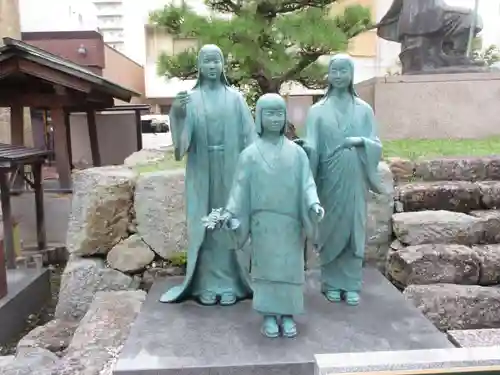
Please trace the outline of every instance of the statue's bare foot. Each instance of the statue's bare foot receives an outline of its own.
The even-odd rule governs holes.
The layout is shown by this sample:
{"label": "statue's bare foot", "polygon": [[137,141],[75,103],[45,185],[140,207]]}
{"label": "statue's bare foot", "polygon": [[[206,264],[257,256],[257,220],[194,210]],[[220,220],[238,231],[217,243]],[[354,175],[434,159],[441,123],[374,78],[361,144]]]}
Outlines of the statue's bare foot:
{"label": "statue's bare foot", "polygon": [[236,295],[232,292],[225,292],[221,294],[220,305],[226,306],[235,304],[237,300]]}
{"label": "statue's bare foot", "polygon": [[358,293],[356,292],[346,292],[346,303],[351,306],[356,306],[359,304],[360,298]]}
{"label": "statue's bare foot", "polygon": [[339,290],[329,290],[325,292],[325,296],[328,301],[333,302],[340,302],[341,300],[341,291]]}
{"label": "statue's bare foot", "polygon": [[261,333],[265,336],[271,338],[275,338],[279,336],[279,327],[275,316],[271,316],[268,315],[264,316],[264,320],[261,327]]}
{"label": "statue's bare foot", "polygon": [[291,338],[296,336],[297,334],[297,328],[292,316],[283,316],[282,319],[282,324],[283,336],[286,337]]}
{"label": "statue's bare foot", "polygon": [[198,298],[200,303],[204,305],[215,305],[217,301],[217,297],[216,293],[209,291],[204,291]]}

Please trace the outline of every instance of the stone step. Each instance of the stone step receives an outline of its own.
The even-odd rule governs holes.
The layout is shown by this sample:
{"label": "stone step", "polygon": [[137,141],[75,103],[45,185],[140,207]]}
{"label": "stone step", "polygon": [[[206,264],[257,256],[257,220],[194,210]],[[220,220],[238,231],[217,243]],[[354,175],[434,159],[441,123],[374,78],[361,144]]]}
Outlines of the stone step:
{"label": "stone step", "polygon": [[490,328],[500,328],[500,288],[492,286],[462,285],[452,284],[434,284],[432,285],[411,285],[404,290],[403,294],[406,299],[419,309],[435,326],[442,330],[456,330]]}
{"label": "stone step", "polygon": [[500,284],[500,244],[490,245],[478,245],[470,247],[456,244],[425,244],[421,245],[409,246],[390,253],[387,264],[387,276],[397,287],[404,288],[412,284],[425,285],[430,284],[445,283],[469,285],[480,285],[487,286]]}
{"label": "stone step", "polygon": [[388,160],[389,166],[394,175],[396,181],[410,181],[414,180],[431,181],[463,181],[500,180],[500,155],[498,156],[476,157],[448,157],[429,159],[422,159],[412,160],[397,158],[391,158]]}
{"label": "stone step", "polygon": [[440,210],[438,211],[427,211],[407,212],[397,213],[393,215],[393,232],[397,239],[404,245],[437,244],[454,244],[471,245],[485,243],[487,239],[494,235],[486,232],[491,230],[493,219],[483,218],[462,213]]}
{"label": "stone step", "polygon": [[395,191],[395,199],[399,204],[399,210],[404,212],[426,210],[444,210],[462,212],[466,213],[473,210],[490,209],[495,209],[500,206],[500,181],[480,181],[476,182],[464,181],[421,181],[401,184],[397,185]]}
{"label": "stone step", "polygon": [[469,330],[451,330],[447,332],[449,338],[456,346],[466,348],[471,348],[491,346],[500,346],[500,329],[473,329]]}

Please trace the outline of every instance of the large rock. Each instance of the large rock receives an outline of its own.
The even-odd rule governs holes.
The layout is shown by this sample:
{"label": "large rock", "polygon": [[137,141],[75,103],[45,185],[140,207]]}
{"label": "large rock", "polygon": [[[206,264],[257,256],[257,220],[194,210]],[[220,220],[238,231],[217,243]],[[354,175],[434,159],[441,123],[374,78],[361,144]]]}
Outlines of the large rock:
{"label": "large rock", "polygon": [[425,245],[410,246],[400,250],[391,253],[388,262],[387,273],[391,280],[400,287],[405,287],[411,284],[425,284],[444,283],[467,284],[473,285],[478,284],[481,270],[480,258],[472,248],[466,246],[460,245],[425,244]]}
{"label": "large rock", "polygon": [[410,160],[397,157],[389,157],[388,160],[389,168],[393,175],[394,181],[398,182],[409,181],[413,179],[414,177],[416,166],[415,162]]}
{"label": "large rock", "polygon": [[142,291],[124,291],[122,292],[105,292],[97,293],[93,302],[74,335],[65,355],[53,371],[58,375],[95,375],[105,373],[111,374],[111,370],[125,340],[128,336],[130,328],[135,320],[146,297],[146,293]]}
{"label": "large rock", "polygon": [[62,276],[58,303],[56,307],[55,318],[66,320],[72,319],[77,320],[81,319],[87,311],[96,293],[102,291],[113,291],[134,290],[138,288],[138,282],[133,278],[113,269],[106,267],[104,260],[98,259],[72,257],[68,263]]}
{"label": "large rock", "polygon": [[427,181],[443,181],[456,180],[467,181],[490,180],[500,180],[500,157],[495,156],[489,157],[447,157],[428,160],[418,160],[416,163],[415,178]]}
{"label": "large rock", "polygon": [[55,319],[42,326],[36,327],[20,340],[17,346],[17,352],[21,351],[25,348],[40,348],[48,350],[54,353],[60,353],[67,348],[78,326],[78,322],[71,320],[63,320]]}
{"label": "large rock", "polygon": [[479,258],[481,263],[481,270],[480,275],[479,284],[487,286],[490,285],[496,285],[500,284],[500,244],[496,244],[492,245],[482,245],[474,246],[473,249]]}
{"label": "large rock", "polygon": [[136,212],[137,232],[153,251],[164,259],[168,259],[176,252],[187,250],[186,217],[184,207],[184,170],[171,170],[143,174],[138,178],[135,193],[134,207]]}
{"label": "large rock", "polygon": [[480,189],[481,193],[481,201],[483,208],[490,209],[500,209],[500,181],[481,181],[477,183]]}
{"label": "large rock", "polygon": [[491,244],[500,243],[500,211],[496,210],[481,210],[479,211],[472,211],[469,215],[479,218],[482,222],[483,227],[484,243]]}
{"label": "large rock", "polygon": [[370,192],[368,197],[367,214],[367,244],[365,258],[367,262],[381,267],[385,264],[390,243],[392,236],[392,215],[394,211],[394,189],[393,174],[386,163],[381,162],[378,166],[379,173],[385,194],[375,194]]}
{"label": "large rock", "polygon": [[58,361],[58,357],[56,355],[45,349],[39,348],[25,348],[17,353],[16,357],[12,360],[8,361],[4,366],[0,367],[0,375],[52,375],[52,370]]}
{"label": "large rock", "polygon": [[69,220],[66,247],[70,254],[81,255],[105,254],[122,239],[127,237],[127,230],[129,223],[129,213],[132,203],[136,174],[131,169],[123,167],[101,167],[87,169],[73,174],[73,196],[71,212]]}
{"label": "large rock", "polygon": [[143,240],[137,235],[133,235],[128,238],[115,245],[111,251],[107,254],[107,260],[110,267],[120,271],[130,273],[137,272],[142,270],[153,261],[155,254]]}
{"label": "large rock", "polygon": [[435,284],[433,285],[411,285],[405,289],[404,294],[405,298],[416,306],[430,321],[441,330],[460,329],[500,328],[500,288],[450,284]]}
{"label": "large rock", "polygon": [[142,149],[139,151],[133,153],[124,160],[124,165],[131,167],[139,166],[147,164],[153,164],[163,160],[165,158],[167,150],[163,148],[164,149]]}
{"label": "large rock", "polygon": [[396,236],[403,244],[410,245],[414,245],[434,243],[445,244],[459,244],[470,245],[479,243],[483,240],[484,226],[481,219],[463,213],[444,211],[426,211],[397,213],[393,215],[393,229]]}
{"label": "large rock", "polygon": [[439,182],[415,182],[397,186],[396,198],[403,204],[403,211],[438,210],[444,210],[464,212],[469,212],[472,210],[477,210],[481,208],[481,192],[479,186],[474,183],[466,181],[443,181]]}

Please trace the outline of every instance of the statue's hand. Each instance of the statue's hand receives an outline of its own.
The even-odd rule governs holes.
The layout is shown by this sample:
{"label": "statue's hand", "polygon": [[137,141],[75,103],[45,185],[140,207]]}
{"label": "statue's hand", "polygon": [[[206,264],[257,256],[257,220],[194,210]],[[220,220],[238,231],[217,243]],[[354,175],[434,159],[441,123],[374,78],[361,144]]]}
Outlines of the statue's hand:
{"label": "statue's hand", "polygon": [[359,147],[364,145],[364,142],[362,138],[360,137],[347,137],[344,141],[343,147],[346,148]]}
{"label": "statue's hand", "polygon": [[175,115],[181,118],[185,118],[186,114],[186,108],[187,104],[191,101],[190,94],[186,91],[180,91],[176,96],[172,105]]}
{"label": "statue's hand", "polygon": [[316,203],[311,208],[311,210],[314,215],[315,216],[313,216],[316,222],[320,222],[324,217],[325,212],[323,208],[320,204]]}

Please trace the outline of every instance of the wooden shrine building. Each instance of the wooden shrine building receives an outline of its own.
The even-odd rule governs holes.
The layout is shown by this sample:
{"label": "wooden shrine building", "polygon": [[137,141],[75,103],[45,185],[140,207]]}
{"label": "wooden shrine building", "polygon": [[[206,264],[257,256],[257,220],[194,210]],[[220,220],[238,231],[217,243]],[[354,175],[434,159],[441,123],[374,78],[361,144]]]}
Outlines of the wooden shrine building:
{"label": "wooden shrine building", "polygon": [[85,112],[87,116],[88,130],[92,157],[94,166],[101,166],[100,159],[95,113],[114,106],[114,98],[128,103],[132,98],[141,94],[116,84],[89,70],[79,65],[18,40],[10,38],[3,38],[4,45],[0,49],[0,107],[10,107],[11,113],[11,144],[20,146],[24,145],[23,124],[23,107],[50,110],[54,135],[54,149],[57,169],[61,189],[71,189],[71,145],[69,115],[74,112]]}

